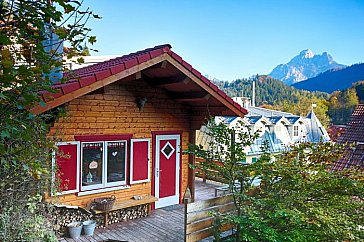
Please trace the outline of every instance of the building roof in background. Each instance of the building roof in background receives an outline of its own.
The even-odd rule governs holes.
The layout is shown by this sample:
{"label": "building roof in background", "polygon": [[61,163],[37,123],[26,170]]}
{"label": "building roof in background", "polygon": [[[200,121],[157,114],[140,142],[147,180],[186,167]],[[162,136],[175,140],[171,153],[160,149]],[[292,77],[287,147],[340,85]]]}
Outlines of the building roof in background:
{"label": "building roof in background", "polygon": [[295,116],[291,115],[293,116],[288,116],[284,117],[292,124],[295,124],[297,121],[301,119],[301,117],[299,116]]}
{"label": "building roof in background", "polygon": [[262,117],[263,116],[252,116],[248,115],[250,116],[246,116],[246,118],[250,124],[254,124],[258,122]]}
{"label": "building roof in background", "polygon": [[290,124],[289,119],[288,121],[285,117],[281,116],[270,116],[272,117],[268,117],[268,120],[273,124],[278,124],[276,123],[281,122],[285,125],[289,125]]}
{"label": "building roof in background", "polygon": [[271,116],[273,117],[268,117],[269,121],[273,124],[275,124],[280,121],[283,117],[281,116]]}
{"label": "building roof in background", "polygon": [[[266,117],[277,116],[284,116],[284,117],[288,116],[293,115],[292,113],[284,112],[276,110],[269,109],[258,107],[252,106],[250,106],[248,107],[249,111],[249,115],[261,115]],[[241,97],[239,98],[243,98],[245,97]]]}
{"label": "building roof in background", "polygon": [[316,143],[321,141],[325,142],[330,141],[330,138],[326,130],[321,123],[315,114],[313,110],[307,115],[307,118],[303,120],[306,126],[308,138],[309,141],[312,142]]}
{"label": "building roof in background", "polygon": [[337,142],[343,144],[350,143],[354,143],[354,147],[346,149],[348,152],[334,165],[333,170],[340,170],[354,166],[358,166],[360,169],[364,169],[364,104],[359,104],[354,111],[349,122],[348,123],[345,131],[343,135],[339,136]]}
{"label": "building roof in background", "polygon": [[237,117],[235,116],[228,116],[224,117],[224,120],[223,120],[225,124],[229,124],[233,122],[233,121],[237,119]]}

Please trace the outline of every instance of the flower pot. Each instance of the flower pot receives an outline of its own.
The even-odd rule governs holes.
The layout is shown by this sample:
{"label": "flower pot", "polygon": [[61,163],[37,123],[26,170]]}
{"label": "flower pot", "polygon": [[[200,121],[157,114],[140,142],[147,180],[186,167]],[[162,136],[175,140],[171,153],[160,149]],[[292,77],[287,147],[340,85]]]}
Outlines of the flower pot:
{"label": "flower pot", "polygon": [[87,220],[89,221],[84,221],[83,224],[84,235],[93,235],[94,231],[96,227],[96,221],[92,220]]}
{"label": "flower pot", "polygon": [[82,229],[82,223],[80,222],[72,222],[67,225],[70,237],[73,239],[78,239],[80,237]]}

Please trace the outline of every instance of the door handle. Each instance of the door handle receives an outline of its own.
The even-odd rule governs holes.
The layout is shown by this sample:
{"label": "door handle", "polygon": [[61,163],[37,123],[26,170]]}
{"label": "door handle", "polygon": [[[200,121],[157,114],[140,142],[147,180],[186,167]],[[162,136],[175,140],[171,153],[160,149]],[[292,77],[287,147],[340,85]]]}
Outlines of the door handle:
{"label": "door handle", "polygon": [[156,170],[156,176],[159,177],[159,175],[162,170]]}

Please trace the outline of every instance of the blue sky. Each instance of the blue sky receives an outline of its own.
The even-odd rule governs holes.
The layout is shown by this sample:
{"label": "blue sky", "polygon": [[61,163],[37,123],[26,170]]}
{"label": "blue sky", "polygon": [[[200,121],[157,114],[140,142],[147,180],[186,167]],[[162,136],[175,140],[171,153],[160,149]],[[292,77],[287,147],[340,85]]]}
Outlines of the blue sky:
{"label": "blue sky", "polygon": [[89,6],[98,14],[102,16],[101,20],[89,21],[89,26],[93,29],[92,34],[97,36],[97,43],[94,47],[100,51],[92,55],[121,55],[166,43],[172,44],[172,50],[180,55],[203,74],[229,81],[257,74],[268,74],[276,65],[287,62],[304,49],[310,49],[315,53],[321,53],[325,51],[331,54],[337,62],[348,65],[364,61],[364,0],[292,0],[288,1],[270,0],[242,0],[238,1],[190,0],[181,1],[177,0],[135,0],[131,1],[123,0],[85,0],[84,7]]}

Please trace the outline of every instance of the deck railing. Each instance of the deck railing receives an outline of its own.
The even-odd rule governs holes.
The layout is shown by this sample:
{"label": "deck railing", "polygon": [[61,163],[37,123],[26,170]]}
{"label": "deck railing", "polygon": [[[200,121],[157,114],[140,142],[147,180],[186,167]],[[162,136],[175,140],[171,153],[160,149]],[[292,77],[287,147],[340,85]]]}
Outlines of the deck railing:
{"label": "deck railing", "polygon": [[216,226],[216,218],[212,213],[227,213],[235,211],[235,206],[232,195],[225,196],[214,198],[207,200],[199,201],[192,203],[185,202],[185,242],[191,242],[198,241],[208,237],[213,236],[216,232],[221,233],[228,230],[232,229],[232,224],[223,224]]}

